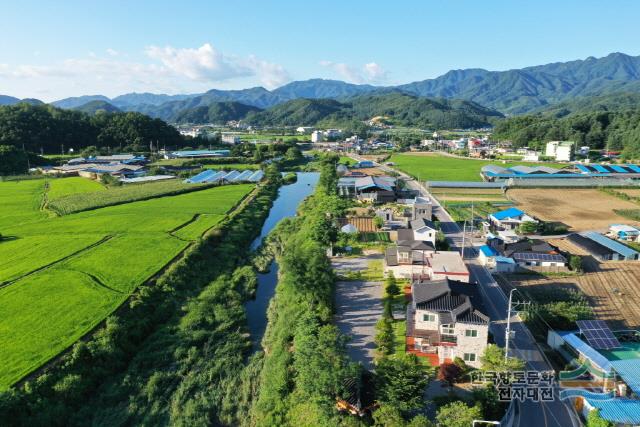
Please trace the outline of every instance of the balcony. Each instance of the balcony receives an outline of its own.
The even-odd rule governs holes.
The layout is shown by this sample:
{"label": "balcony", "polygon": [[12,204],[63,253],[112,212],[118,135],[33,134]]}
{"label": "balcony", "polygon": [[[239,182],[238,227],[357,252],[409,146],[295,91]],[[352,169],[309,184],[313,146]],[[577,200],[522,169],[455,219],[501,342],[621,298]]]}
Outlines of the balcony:
{"label": "balcony", "polygon": [[440,337],[440,342],[443,343],[457,344],[457,338],[455,335],[451,335],[441,334]]}

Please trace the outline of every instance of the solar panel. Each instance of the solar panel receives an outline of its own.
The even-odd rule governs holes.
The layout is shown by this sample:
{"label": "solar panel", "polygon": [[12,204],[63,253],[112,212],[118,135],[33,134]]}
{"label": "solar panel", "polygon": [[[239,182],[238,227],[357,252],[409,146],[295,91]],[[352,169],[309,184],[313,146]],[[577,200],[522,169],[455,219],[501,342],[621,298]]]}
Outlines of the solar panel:
{"label": "solar panel", "polygon": [[529,253],[526,252],[522,253],[516,253],[512,255],[514,259],[530,260],[553,261],[558,261],[562,262],[566,261],[564,257],[560,255],[555,254],[535,253]]}
{"label": "solar panel", "polygon": [[581,332],[592,347],[596,349],[612,349],[621,347],[620,343],[604,321],[598,320],[582,320],[576,322]]}

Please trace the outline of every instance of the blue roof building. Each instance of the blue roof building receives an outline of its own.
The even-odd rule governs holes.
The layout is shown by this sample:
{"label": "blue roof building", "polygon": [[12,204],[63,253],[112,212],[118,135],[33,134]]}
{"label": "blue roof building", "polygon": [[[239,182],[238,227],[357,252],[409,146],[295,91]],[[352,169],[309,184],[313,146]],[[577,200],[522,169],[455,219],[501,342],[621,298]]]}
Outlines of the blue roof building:
{"label": "blue roof building", "polygon": [[613,251],[613,260],[638,260],[640,254],[633,249],[621,243],[611,239],[595,231],[588,231],[579,234],[582,236],[593,241],[606,248]]}

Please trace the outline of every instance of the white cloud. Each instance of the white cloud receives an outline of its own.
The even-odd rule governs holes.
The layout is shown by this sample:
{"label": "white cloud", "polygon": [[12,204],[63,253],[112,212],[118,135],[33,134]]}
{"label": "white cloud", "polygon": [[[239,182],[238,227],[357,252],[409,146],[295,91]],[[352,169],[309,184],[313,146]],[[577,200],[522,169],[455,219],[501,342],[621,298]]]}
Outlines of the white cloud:
{"label": "white cloud", "polygon": [[102,56],[90,51],[85,57],[65,59],[54,63],[42,65],[21,64],[13,65],[0,63],[0,85],[11,86],[17,95],[26,97],[40,87],[52,89],[51,99],[90,93],[101,93],[111,96],[132,91],[143,91],[177,93],[189,93],[205,91],[214,86],[220,88],[243,87],[260,84],[270,89],[285,84],[291,80],[289,73],[282,65],[270,62],[252,55],[243,57],[223,53],[207,43],[197,48],[182,48],[149,46],[144,51],[144,57],[139,60],[132,60],[114,49],[106,49]]}
{"label": "white cloud", "polygon": [[348,82],[357,84],[374,83],[383,83],[387,81],[388,77],[387,73],[381,66],[374,62],[367,63],[361,67],[356,67],[343,63],[339,63],[331,61],[323,60],[319,64],[332,70],[342,78]]}
{"label": "white cloud", "polygon": [[289,81],[290,77],[286,70],[280,65],[262,60],[252,55],[246,58],[225,54],[216,49],[211,44],[207,43],[196,49],[192,48],[179,49],[168,46],[163,48],[155,46],[150,46],[145,50],[148,56],[159,61],[166,67],[177,74],[185,76],[190,79],[205,82],[214,82],[246,77],[257,77],[261,83],[270,88],[276,87]]}
{"label": "white cloud", "polygon": [[382,81],[386,81],[388,77],[387,72],[378,64],[374,62],[364,64],[364,70],[370,80],[374,82]]}

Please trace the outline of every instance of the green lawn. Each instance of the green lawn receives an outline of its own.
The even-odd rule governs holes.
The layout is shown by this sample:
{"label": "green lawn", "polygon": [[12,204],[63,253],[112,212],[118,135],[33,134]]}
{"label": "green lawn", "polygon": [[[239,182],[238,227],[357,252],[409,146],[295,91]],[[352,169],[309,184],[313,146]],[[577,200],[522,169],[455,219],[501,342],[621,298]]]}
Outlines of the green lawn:
{"label": "green lawn", "polygon": [[493,164],[505,167],[520,165],[533,166],[538,165],[542,165],[554,167],[560,167],[565,165],[549,163],[510,162],[463,159],[435,154],[431,155],[394,154],[389,160],[395,164],[397,168],[423,181],[482,181],[480,174],[481,168],[486,165]]}
{"label": "green lawn", "polygon": [[79,177],[69,177],[67,178],[61,178],[48,180],[49,185],[49,189],[47,193],[49,200],[54,200],[73,194],[78,194],[90,192],[97,192],[106,190],[106,188],[98,182],[87,178]]}
{"label": "green lawn", "polygon": [[40,209],[45,182],[0,182],[0,233],[9,237],[0,243],[0,283],[15,280],[0,289],[0,382],[0,390],[12,384],[69,346],[112,312],[144,281],[157,272],[192,241],[214,226],[253,189],[253,185],[233,185],[203,189],[199,191],[129,203],[60,216],[45,215]]}

